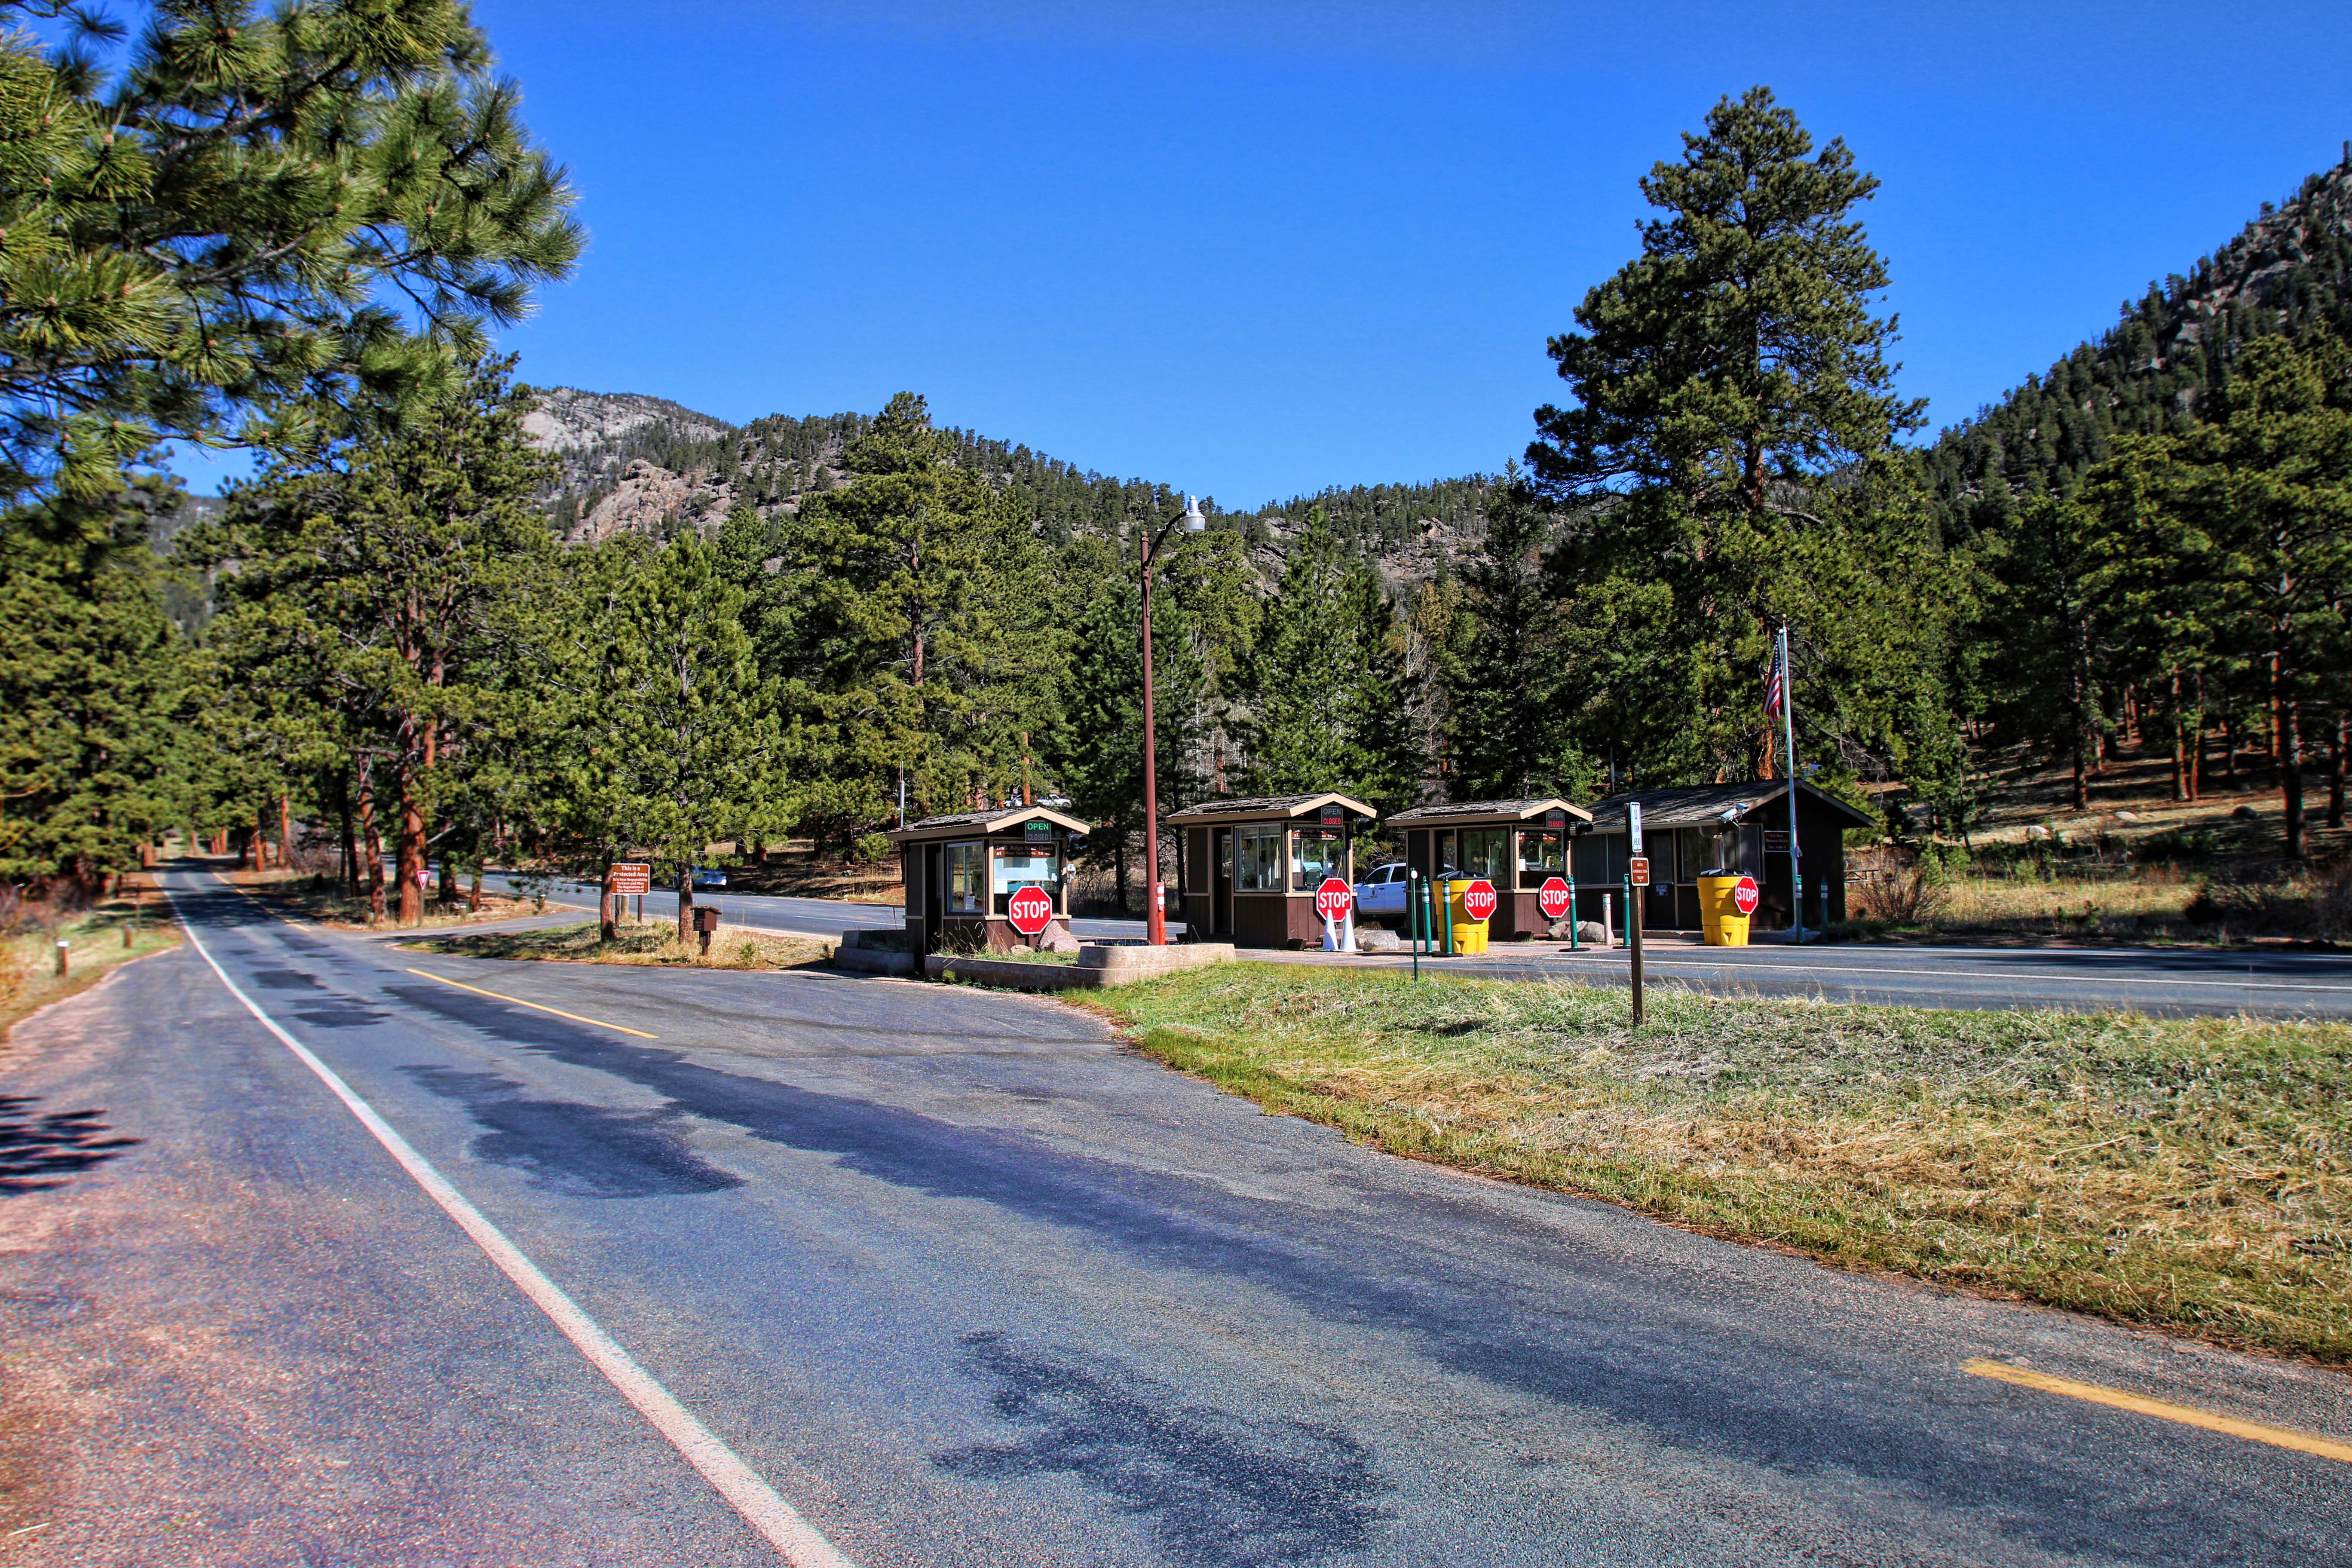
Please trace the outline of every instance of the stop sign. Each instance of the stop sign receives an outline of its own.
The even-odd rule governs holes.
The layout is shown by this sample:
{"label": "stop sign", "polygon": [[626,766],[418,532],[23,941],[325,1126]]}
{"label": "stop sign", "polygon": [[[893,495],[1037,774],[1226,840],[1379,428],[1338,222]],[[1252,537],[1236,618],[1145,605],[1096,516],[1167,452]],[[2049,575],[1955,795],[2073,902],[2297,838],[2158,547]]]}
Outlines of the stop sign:
{"label": "stop sign", "polygon": [[1053,916],[1053,900],[1042,888],[1031,886],[1016,890],[1008,900],[1007,912],[1011,923],[1021,935],[1034,937],[1045,930]]}
{"label": "stop sign", "polygon": [[1732,899],[1738,911],[1744,916],[1752,914],[1759,901],[1759,892],[1753,877],[1742,876],[1733,890]]}
{"label": "stop sign", "polygon": [[1336,877],[1330,877],[1320,883],[1315,897],[1315,907],[1318,916],[1328,921],[1336,922],[1345,921],[1353,905],[1352,889],[1347,882]]}
{"label": "stop sign", "polygon": [[1558,877],[1552,877],[1544,882],[1538,891],[1538,908],[1548,920],[1559,920],[1568,913],[1570,902],[1570,891],[1565,880]]}
{"label": "stop sign", "polygon": [[1497,906],[1498,900],[1496,891],[1489,882],[1482,879],[1472,881],[1462,896],[1464,911],[1474,921],[1484,921],[1489,919]]}

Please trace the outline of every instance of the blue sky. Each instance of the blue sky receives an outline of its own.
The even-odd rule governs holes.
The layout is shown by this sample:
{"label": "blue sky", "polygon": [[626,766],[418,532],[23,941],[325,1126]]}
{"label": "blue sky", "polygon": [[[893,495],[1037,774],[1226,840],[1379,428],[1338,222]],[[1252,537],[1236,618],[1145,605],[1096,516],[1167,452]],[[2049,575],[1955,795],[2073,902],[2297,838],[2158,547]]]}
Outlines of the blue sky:
{"label": "blue sky", "polygon": [[1769,83],[1820,139],[1841,134],[1885,186],[1864,217],[1893,273],[1905,390],[1949,424],[2110,324],[2121,301],[2223,241],[2352,137],[2352,6],[2053,4],[1606,6],[1491,4],[1003,4],[889,0],[855,5],[476,3],[537,135],[572,169],[591,240],[578,275],[508,339],[530,381],[658,395],[729,419],[877,407],[898,389],[924,392],[937,417],[1113,474],[1150,478],[1243,506],[1328,486],[1496,470],[1528,442],[1532,408],[1561,390],[1542,349],[1588,289],[1634,253],[1639,178],[1721,94]]}

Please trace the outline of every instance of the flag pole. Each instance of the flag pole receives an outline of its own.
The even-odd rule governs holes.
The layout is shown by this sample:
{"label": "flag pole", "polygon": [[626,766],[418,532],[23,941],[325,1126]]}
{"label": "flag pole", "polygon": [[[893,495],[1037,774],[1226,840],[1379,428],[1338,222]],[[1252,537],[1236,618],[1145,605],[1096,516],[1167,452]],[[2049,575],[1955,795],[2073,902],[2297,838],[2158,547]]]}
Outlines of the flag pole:
{"label": "flag pole", "polygon": [[1790,666],[1788,631],[1785,623],[1779,630],[1779,654],[1781,713],[1784,721],[1784,750],[1788,784],[1792,903],[1793,942],[1801,945],[1803,939],[1802,905],[1802,882],[1798,823],[1798,770],[1793,737],[1793,707],[1792,671]]}

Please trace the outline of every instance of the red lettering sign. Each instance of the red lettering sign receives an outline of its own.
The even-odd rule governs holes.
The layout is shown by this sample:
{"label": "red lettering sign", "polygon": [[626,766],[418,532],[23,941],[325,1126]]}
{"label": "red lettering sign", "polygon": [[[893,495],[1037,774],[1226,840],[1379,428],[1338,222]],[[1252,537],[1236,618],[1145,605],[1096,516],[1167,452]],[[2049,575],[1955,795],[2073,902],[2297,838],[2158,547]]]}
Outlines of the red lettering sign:
{"label": "red lettering sign", "polygon": [[1571,902],[1570,892],[1568,883],[1562,878],[1553,877],[1544,882],[1538,891],[1538,908],[1548,920],[1558,920],[1567,915]]}
{"label": "red lettering sign", "polygon": [[1335,923],[1345,920],[1352,908],[1353,893],[1349,884],[1335,877],[1327,879],[1318,888],[1315,897],[1315,908],[1321,918]]}
{"label": "red lettering sign", "polygon": [[1024,936],[1034,937],[1042,933],[1052,921],[1054,910],[1052,899],[1042,888],[1032,886],[1018,889],[1009,898],[1007,909],[1008,918],[1016,931]]}
{"label": "red lettering sign", "polygon": [[1498,898],[1491,884],[1483,879],[1472,882],[1463,894],[1463,908],[1468,918],[1475,921],[1485,921],[1490,918],[1498,905]]}
{"label": "red lettering sign", "polygon": [[1733,889],[1732,897],[1735,907],[1742,916],[1751,915],[1759,904],[1760,896],[1758,886],[1752,877],[1743,876]]}

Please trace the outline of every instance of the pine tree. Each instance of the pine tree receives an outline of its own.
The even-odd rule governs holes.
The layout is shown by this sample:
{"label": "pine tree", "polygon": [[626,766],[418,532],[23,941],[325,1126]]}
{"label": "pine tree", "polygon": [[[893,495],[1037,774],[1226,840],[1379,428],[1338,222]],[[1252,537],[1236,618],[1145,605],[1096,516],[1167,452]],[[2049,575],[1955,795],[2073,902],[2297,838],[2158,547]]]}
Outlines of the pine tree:
{"label": "pine tree", "polygon": [[192,532],[184,550],[194,561],[236,562],[236,571],[222,575],[223,638],[241,640],[251,662],[299,660],[347,726],[364,725],[363,748],[387,769],[396,797],[400,920],[417,920],[436,794],[530,682],[518,667],[545,655],[534,597],[550,579],[554,547],[538,502],[551,467],[527,442],[520,421],[532,405],[529,390],[510,385],[511,358],[476,363],[458,393],[371,423],[314,460],[279,463],[257,485],[236,491],[220,529]]}
{"label": "pine tree", "polygon": [[1447,791],[1454,799],[1513,798],[1556,793],[1573,798],[1591,793],[1594,771],[1574,741],[1580,701],[1558,601],[1551,595],[1543,565],[1553,537],[1553,522],[1523,479],[1514,471],[1490,496],[1481,549],[1461,570],[1464,596],[1458,649],[1445,663],[1446,753],[1453,769]]}
{"label": "pine tree", "polygon": [[[1542,496],[1570,513],[1553,563],[1586,637],[1609,625],[1643,653],[1629,687],[1611,691],[1601,749],[1622,743],[1652,780],[1776,773],[1775,737],[1759,707],[1760,671],[1776,626],[1789,624],[1815,663],[1810,699],[1845,709],[1839,742],[1893,769],[1922,745],[1905,727],[1944,711],[1931,685],[1942,665],[1938,544],[1894,442],[1919,423],[1919,405],[1896,397],[1885,352],[1895,325],[1872,310],[1887,276],[1853,210],[1877,188],[1840,140],[1822,146],[1762,87],[1718,103],[1676,162],[1655,164],[1641,188],[1665,215],[1644,225],[1641,256],[1589,292],[1575,316],[1582,330],[1552,339],[1550,352],[1577,401],[1537,411],[1540,437],[1528,451]],[[1858,610],[1878,628],[1914,628],[1890,647],[1853,634]]]}
{"label": "pine tree", "polygon": [[[456,367],[480,351],[483,327],[519,320],[535,283],[567,275],[581,246],[562,173],[532,145],[516,113],[517,89],[491,75],[488,47],[459,0],[290,0],[261,16],[244,6],[154,6],[125,67],[110,78],[91,61],[122,29],[74,9],[79,37],[47,57],[21,32],[0,42],[0,355],[12,368],[0,412],[0,502],[39,492],[75,504],[20,513],[16,520],[100,539],[113,471],[163,437],[214,438],[230,430],[238,409],[270,403],[274,415],[247,434],[282,444],[300,436],[320,403],[400,401],[446,392]],[[65,5],[16,0],[17,16],[58,16]]]}
{"label": "pine tree", "polygon": [[635,535],[617,535],[574,562],[580,610],[593,631],[586,668],[569,678],[582,697],[567,725],[564,800],[573,840],[605,867],[624,853],[643,852],[667,865],[678,891],[678,938],[683,944],[691,937],[694,865],[715,841],[781,836],[793,822],[793,791],[778,684],[760,674],[753,640],[744,628],[745,595],[729,578],[714,545],[689,531],[657,550]]}

